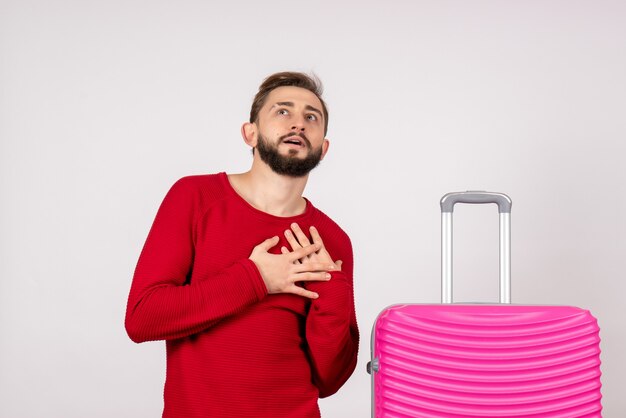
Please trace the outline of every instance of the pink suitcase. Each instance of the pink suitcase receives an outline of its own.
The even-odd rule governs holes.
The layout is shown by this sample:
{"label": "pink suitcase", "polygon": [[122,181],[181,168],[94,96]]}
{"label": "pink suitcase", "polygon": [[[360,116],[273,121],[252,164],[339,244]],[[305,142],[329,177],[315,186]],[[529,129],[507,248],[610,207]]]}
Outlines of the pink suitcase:
{"label": "pink suitcase", "polygon": [[[374,325],[371,345],[372,359],[367,368],[372,375],[372,416],[379,418],[421,417],[426,418],[509,417],[524,418],[582,418],[601,417],[601,399],[599,331],[596,319],[587,310],[566,306],[510,305],[510,218],[511,200],[505,194],[482,192],[447,193],[441,200],[442,216],[442,304],[403,304],[390,306],[381,312]],[[455,203],[497,203],[500,215],[500,304],[452,304],[452,214]]]}

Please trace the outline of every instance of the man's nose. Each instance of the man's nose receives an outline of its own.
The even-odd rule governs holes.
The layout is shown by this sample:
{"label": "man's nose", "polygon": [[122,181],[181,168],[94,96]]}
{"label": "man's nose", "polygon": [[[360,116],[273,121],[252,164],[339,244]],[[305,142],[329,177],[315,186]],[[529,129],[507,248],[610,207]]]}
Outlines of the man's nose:
{"label": "man's nose", "polygon": [[291,128],[293,130],[305,131],[305,126],[304,119],[301,117],[299,117],[292,121],[293,124]]}

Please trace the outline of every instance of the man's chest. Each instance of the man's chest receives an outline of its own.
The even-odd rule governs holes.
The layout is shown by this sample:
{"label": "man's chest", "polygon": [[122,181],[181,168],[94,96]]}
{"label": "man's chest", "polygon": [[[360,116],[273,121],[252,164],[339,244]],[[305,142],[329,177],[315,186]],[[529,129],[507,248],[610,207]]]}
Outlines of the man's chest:
{"label": "man's chest", "polygon": [[[286,239],[284,234],[294,220],[288,219],[283,220],[275,219],[268,221],[252,214],[217,206],[213,208],[201,217],[195,226],[194,239],[194,270],[199,270],[205,273],[214,273],[231,265],[237,261],[249,257],[253,249],[267,239],[277,236],[281,239],[278,244],[268,251],[274,254],[280,254],[283,246],[292,251],[291,246]],[[310,240],[309,228],[312,224],[309,218],[300,218],[297,222]]]}

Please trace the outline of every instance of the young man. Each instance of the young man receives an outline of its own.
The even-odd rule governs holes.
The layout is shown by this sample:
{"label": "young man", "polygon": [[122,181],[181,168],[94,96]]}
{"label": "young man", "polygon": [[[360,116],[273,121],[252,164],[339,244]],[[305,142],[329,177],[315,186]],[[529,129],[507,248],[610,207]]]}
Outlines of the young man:
{"label": "young man", "polygon": [[330,142],[325,138],[329,114],[321,97],[321,86],[307,75],[299,73],[277,73],[265,79],[254,99],[249,122],[244,124],[241,131],[245,142],[253,148],[253,162],[249,172],[229,175],[224,173],[183,177],[173,185],[160,207],[138,261],[129,296],[126,317],[126,329],[132,341],[166,340],[167,362],[163,418],[222,417],[297,418],[320,417],[317,398],[332,395],[345,383],[355,368],[359,338],[354,308],[352,247],[348,236],[328,217],[302,196],[310,172],[326,154]]}

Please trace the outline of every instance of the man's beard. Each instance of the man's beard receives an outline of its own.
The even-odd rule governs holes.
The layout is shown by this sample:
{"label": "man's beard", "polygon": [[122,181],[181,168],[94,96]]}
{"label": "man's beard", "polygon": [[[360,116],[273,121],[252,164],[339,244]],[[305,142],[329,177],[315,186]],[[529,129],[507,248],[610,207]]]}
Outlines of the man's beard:
{"label": "man's beard", "polygon": [[279,153],[278,146],[282,143],[283,139],[293,135],[292,133],[280,138],[278,144],[273,144],[265,137],[259,134],[259,136],[256,148],[262,161],[269,165],[272,170],[278,174],[294,177],[302,177],[306,175],[320,163],[322,154],[322,145],[317,149],[312,149],[310,142],[304,135],[298,135],[304,143],[306,148],[310,150],[308,154],[305,158],[299,158],[294,155],[298,152],[294,150],[289,150],[289,154],[285,156]]}

